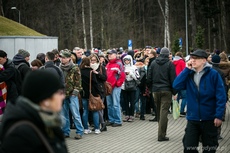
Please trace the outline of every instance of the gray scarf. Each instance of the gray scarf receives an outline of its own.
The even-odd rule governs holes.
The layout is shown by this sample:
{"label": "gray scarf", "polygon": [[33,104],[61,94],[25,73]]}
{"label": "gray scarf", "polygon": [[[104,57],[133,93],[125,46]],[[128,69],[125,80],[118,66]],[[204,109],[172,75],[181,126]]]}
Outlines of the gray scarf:
{"label": "gray scarf", "polygon": [[65,65],[61,63],[60,66],[60,67],[63,71],[67,71],[68,72],[74,65],[74,64],[71,59],[69,63]]}
{"label": "gray scarf", "polygon": [[38,105],[32,102],[28,99],[25,97],[20,97],[21,99],[20,101],[25,103],[29,105],[37,111],[42,120],[46,127],[61,127],[61,122],[62,124],[60,114],[55,112],[44,110]]}

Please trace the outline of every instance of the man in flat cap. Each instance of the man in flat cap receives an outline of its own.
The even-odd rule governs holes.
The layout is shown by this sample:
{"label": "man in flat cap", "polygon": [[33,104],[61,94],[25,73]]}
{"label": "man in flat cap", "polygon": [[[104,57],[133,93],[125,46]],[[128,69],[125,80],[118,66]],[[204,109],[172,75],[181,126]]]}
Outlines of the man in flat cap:
{"label": "man in flat cap", "polygon": [[185,134],[183,140],[184,152],[198,152],[199,138],[201,138],[203,148],[202,148],[204,152],[216,152],[218,145],[218,133],[217,129],[222,123],[222,118],[224,113],[226,101],[226,97],[224,84],[222,79],[218,72],[209,65],[207,61],[208,54],[203,50],[199,49],[190,54],[190,59],[187,63],[186,68],[178,75],[173,84],[173,87],[177,90],[186,90],[188,94],[187,95],[187,112],[186,116],[187,120],[187,125],[185,130]]}

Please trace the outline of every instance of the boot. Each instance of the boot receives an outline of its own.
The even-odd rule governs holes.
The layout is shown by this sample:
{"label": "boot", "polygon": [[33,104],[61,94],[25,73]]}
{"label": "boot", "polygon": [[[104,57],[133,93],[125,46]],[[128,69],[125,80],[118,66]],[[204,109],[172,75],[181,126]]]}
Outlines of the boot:
{"label": "boot", "polygon": [[102,132],[103,131],[107,131],[106,123],[102,123],[101,126],[100,132],[101,131]]}

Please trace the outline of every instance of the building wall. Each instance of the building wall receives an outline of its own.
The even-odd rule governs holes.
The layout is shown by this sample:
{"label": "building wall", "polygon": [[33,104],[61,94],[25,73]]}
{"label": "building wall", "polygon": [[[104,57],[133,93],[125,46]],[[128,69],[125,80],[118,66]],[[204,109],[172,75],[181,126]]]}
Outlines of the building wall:
{"label": "building wall", "polygon": [[57,50],[58,46],[58,37],[49,37],[43,36],[45,37],[33,36],[0,36],[0,50],[3,50],[8,53],[7,54],[9,59],[12,59],[14,55],[16,55],[19,49],[23,49],[27,50],[30,54],[30,62],[35,59],[38,53],[45,53],[52,50],[56,48]]}

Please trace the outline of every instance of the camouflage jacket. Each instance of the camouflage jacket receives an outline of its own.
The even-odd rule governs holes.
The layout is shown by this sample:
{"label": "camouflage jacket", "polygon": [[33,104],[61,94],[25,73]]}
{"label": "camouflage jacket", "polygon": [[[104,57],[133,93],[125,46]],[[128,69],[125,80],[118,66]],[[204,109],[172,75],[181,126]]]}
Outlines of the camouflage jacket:
{"label": "camouflage jacket", "polygon": [[72,95],[78,96],[78,95],[82,89],[81,82],[81,75],[80,70],[77,65],[74,65],[67,73],[66,77],[65,78],[65,91],[66,97],[68,97]]}

